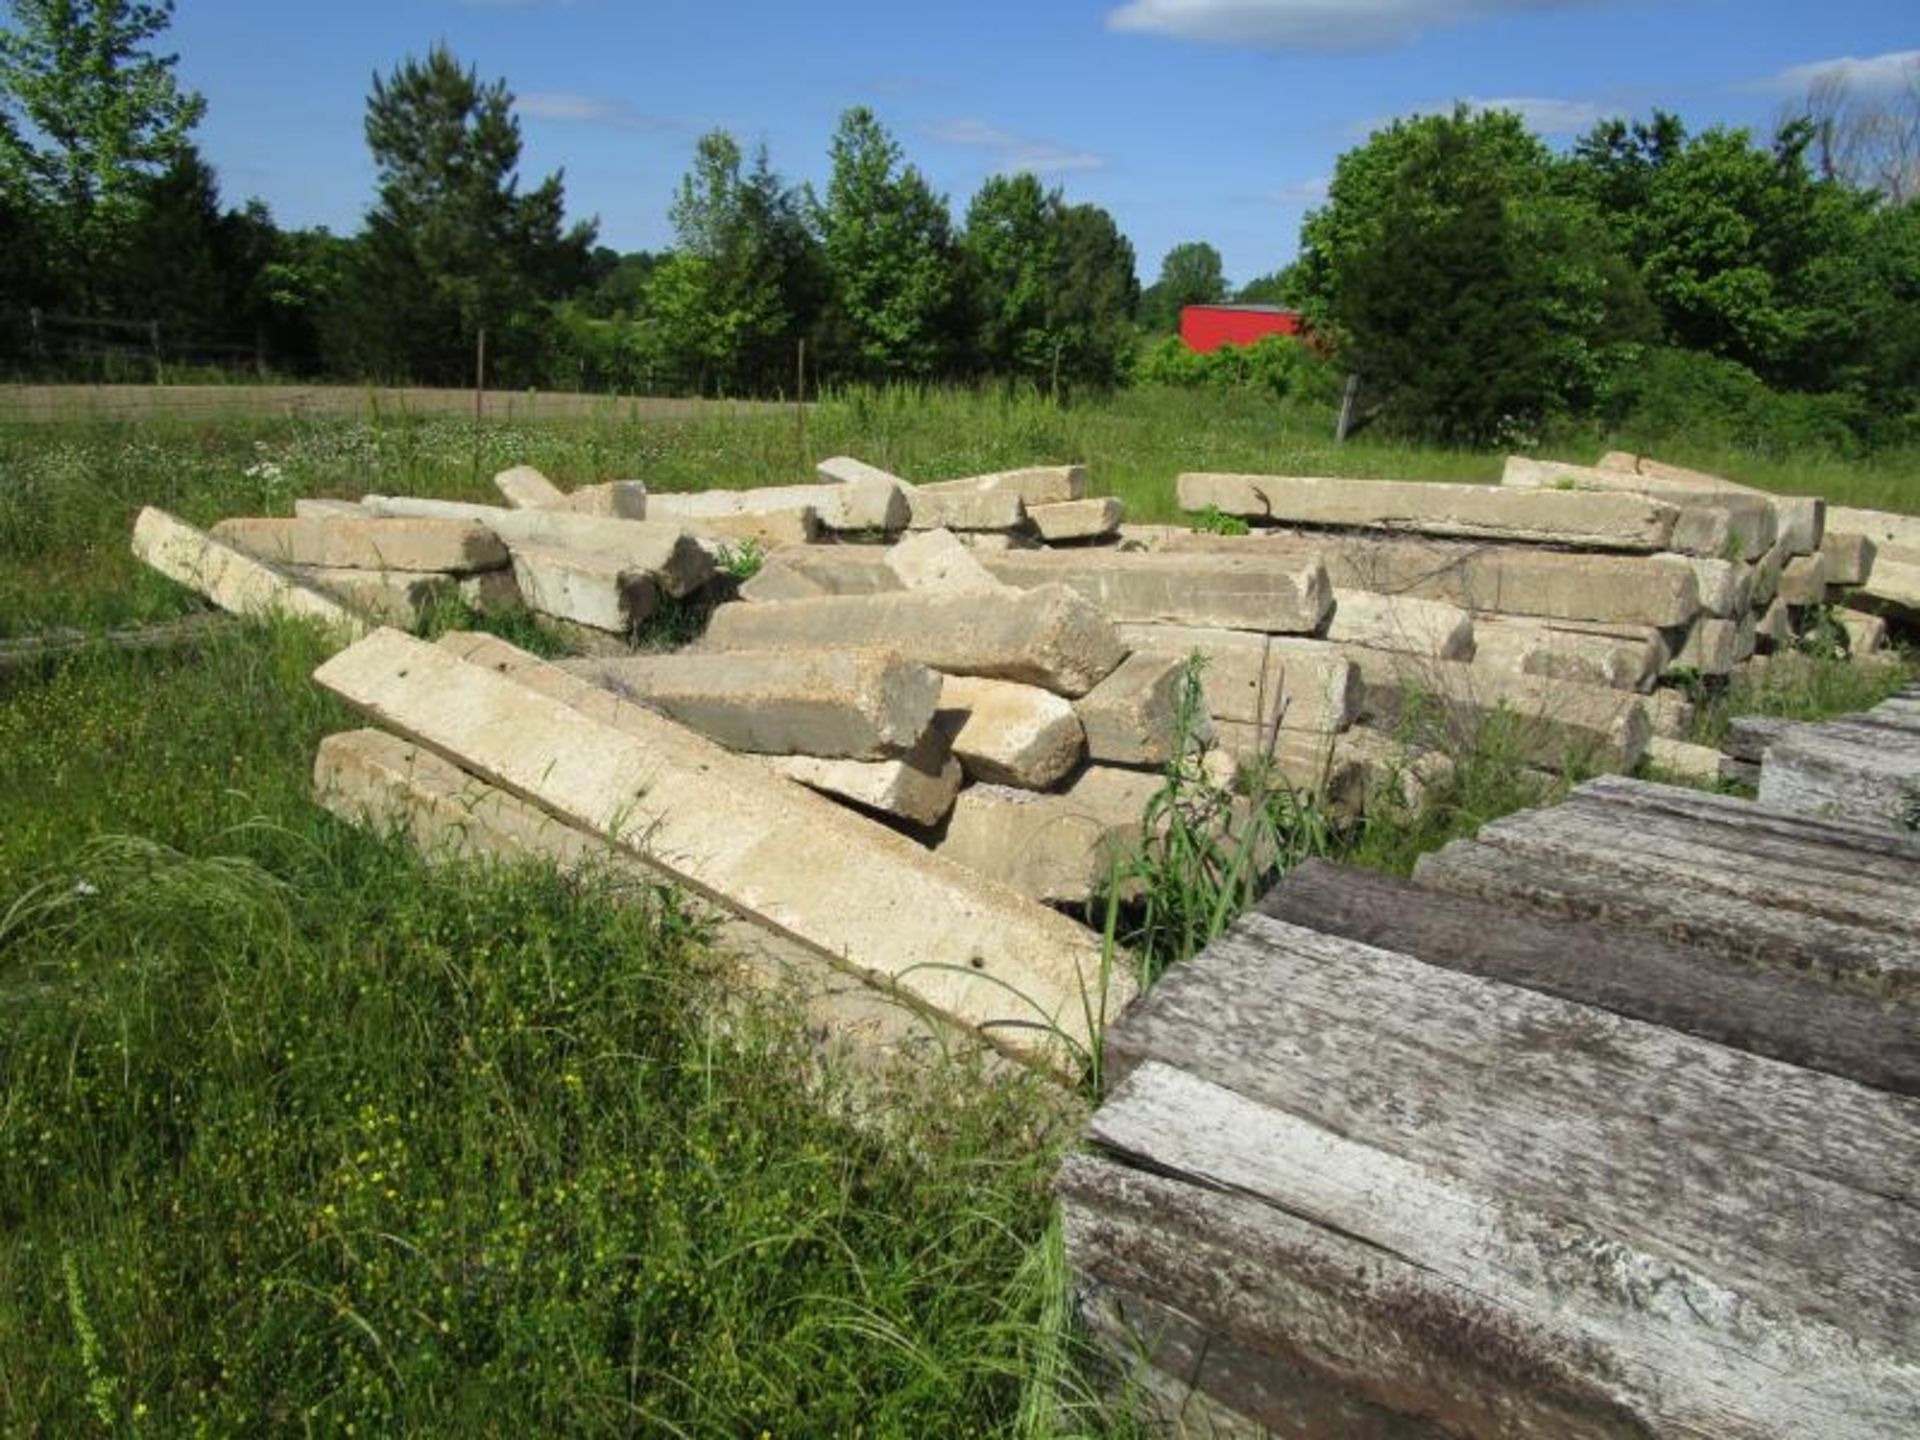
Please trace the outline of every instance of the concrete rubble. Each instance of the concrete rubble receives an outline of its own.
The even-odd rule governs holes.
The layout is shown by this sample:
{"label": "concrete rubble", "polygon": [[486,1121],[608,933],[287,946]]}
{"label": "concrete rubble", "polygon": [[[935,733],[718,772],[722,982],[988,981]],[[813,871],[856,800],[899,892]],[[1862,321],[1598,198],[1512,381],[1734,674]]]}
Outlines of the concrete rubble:
{"label": "concrete rubble", "polygon": [[[919,1027],[955,1025],[1036,1064],[1069,1070],[1099,1006],[1125,1003],[1127,981],[1101,971],[1097,903],[1143,845],[1149,805],[1176,766],[1240,790],[1264,781],[1318,796],[1332,815],[1408,817],[1454,782],[1454,760],[1493,722],[1525,765],[1653,766],[1704,783],[1754,779],[1752,766],[1691,744],[1697,694],[1791,655],[1811,635],[1866,660],[1920,620],[1920,518],[1831,507],[1643,457],[1612,453],[1589,467],[1515,457],[1497,486],[1191,472],[1176,481],[1181,505],[1245,518],[1247,535],[1128,523],[1119,500],[1090,493],[1086,466],[1049,464],[918,484],[849,456],[823,461],[809,483],[665,493],[628,479],[563,489],[527,465],[494,477],[503,505],[378,495],[297,502],[294,517],[224,519],[208,534],[152,509],[135,526],[135,552],[224,610],[314,618],[352,643],[317,678],[382,728],[329,737],[315,767],[321,797],[343,814],[407,826],[423,846],[581,862],[588,854],[683,887],[774,971],[861,992]],[[455,633],[432,646],[374,626],[444,625],[459,610],[527,613],[581,657],[549,663],[488,636]]]}

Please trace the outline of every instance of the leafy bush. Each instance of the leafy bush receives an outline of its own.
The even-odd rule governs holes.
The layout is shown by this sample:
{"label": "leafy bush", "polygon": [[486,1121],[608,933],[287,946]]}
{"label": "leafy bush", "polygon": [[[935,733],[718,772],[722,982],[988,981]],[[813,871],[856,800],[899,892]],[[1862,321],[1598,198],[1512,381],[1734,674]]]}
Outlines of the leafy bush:
{"label": "leafy bush", "polygon": [[1143,383],[1178,387],[1261,392],[1281,399],[1289,396],[1316,401],[1329,400],[1338,391],[1338,380],[1329,364],[1298,340],[1271,334],[1248,346],[1226,345],[1206,355],[1192,350],[1177,337],[1169,337],[1148,350],[1135,375]]}
{"label": "leafy bush", "polygon": [[1799,452],[1823,452],[1847,457],[1859,453],[1868,416],[1860,397],[1842,393],[1808,394],[1775,391],[1750,369],[1736,361],[1691,350],[1663,347],[1647,349],[1637,363],[1620,368],[1602,388],[1598,398],[1603,418],[1623,434],[1648,442],[1679,436],[1770,456]]}

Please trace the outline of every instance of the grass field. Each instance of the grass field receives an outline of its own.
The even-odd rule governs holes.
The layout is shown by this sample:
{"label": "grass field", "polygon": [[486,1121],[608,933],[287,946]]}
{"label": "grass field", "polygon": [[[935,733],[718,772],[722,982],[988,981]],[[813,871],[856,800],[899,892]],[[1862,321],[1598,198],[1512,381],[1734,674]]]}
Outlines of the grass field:
{"label": "grass field", "polygon": [[[428,867],[406,843],[340,825],[308,799],[314,742],[353,719],[308,682],[318,640],[300,627],[251,625],[185,658],[95,651],[0,696],[0,1434],[611,1433],[880,1436],[1125,1433],[1125,1408],[1097,1406],[1071,1330],[1047,1184],[1071,1128],[1039,1081],[985,1081],[961,1061],[894,1086],[883,1126],[859,1121],[849,1075],[821,1070],[792,1020],[725,993],[709,945],[671,898],[527,867]],[[796,416],[472,426],[444,419],[0,427],[0,635],[181,614],[191,601],[126,555],[132,514],[152,502],[196,520],[287,511],[296,495],[383,491],[487,497],[493,471],[524,459],[566,484],[634,475],[673,488],[800,479],[810,458],[849,451],[925,480],[1020,463],[1080,459],[1142,519],[1172,519],[1171,478],[1181,468],[1256,468],[1489,480],[1498,458],[1325,442],[1324,416],[1205,396],[1140,394],[1069,412],[1029,400],[896,393],[845,397]],[[1365,862],[1403,870],[1419,851],[1538,796],[1491,739],[1424,818],[1335,841]],[[1733,708],[1811,715],[1866,704],[1895,679],[1815,662],[1708,709],[1709,728]],[[1779,462],[1740,473],[1863,503],[1897,504],[1913,477],[1902,469]]]}

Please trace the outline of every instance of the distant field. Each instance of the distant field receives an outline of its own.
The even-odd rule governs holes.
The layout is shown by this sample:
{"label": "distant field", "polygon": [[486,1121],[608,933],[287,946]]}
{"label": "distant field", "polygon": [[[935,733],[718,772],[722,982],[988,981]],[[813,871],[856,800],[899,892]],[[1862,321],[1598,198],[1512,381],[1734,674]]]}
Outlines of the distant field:
{"label": "distant field", "polygon": [[[471,389],[262,384],[248,385],[0,385],[0,422],[129,421],[135,422],[250,417],[322,417],[365,419],[378,416],[473,417],[476,399]],[[581,420],[683,420],[718,411],[776,411],[784,407],[768,403],[494,390],[482,396],[481,415],[491,421]]]}

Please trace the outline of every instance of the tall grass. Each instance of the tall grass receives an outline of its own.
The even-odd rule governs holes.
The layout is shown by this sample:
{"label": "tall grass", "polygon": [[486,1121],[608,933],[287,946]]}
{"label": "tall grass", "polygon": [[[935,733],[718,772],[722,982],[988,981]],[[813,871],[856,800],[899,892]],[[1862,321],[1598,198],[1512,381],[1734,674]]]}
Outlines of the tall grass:
{"label": "tall grass", "polygon": [[835,1101],[855,1080],[821,1061],[793,1019],[725,996],[706,939],[669,898],[534,866],[429,866],[406,843],[337,823],[306,798],[314,741],[349,718],[306,680],[319,645],[299,627],[248,628],[185,665],[121,653],[88,655],[0,702],[0,1014],[0,1431],[9,1434],[326,1432],[776,1434],[1104,1433],[1113,1424],[1091,1400],[1066,1316],[1047,1187],[1066,1128],[1045,1082],[936,1071],[889,1090],[885,1129],[857,1122],[873,1107]]}

